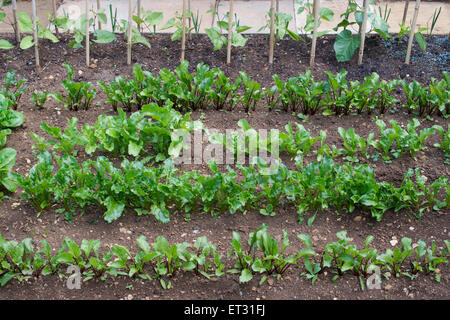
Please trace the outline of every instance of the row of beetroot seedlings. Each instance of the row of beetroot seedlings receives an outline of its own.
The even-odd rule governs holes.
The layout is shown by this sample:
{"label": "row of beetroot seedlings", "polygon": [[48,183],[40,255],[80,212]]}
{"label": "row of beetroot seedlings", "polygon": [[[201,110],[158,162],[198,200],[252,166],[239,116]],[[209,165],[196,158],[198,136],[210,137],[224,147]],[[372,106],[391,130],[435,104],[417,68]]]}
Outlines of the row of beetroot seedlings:
{"label": "row of beetroot seedlings", "polygon": [[[299,221],[303,221],[306,213],[312,214],[308,220],[308,225],[312,224],[318,212],[333,208],[339,212],[352,212],[356,209],[370,212],[371,216],[379,221],[387,210],[407,210],[420,217],[427,211],[450,208],[450,190],[447,177],[443,176],[431,182],[427,182],[427,177],[422,174],[420,168],[408,170],[400,186],[396,187],[389,182],[377,182],[373,169],[367,165],[337,164],[327,157],[304,166],[298,161],[298,170],[289,170],[281,163],[274,169],[266,164],[259,158],[253,159],[258,163],[247,166],[237,165],[238,172],[229,167],[225,173],[220,172],[216,163],[212,160],[209,165],[211,173],[207,176],[196,171],[181,172],[175,167],[172,159],[166,160],[163,165],[156,167],[145,167],[146,160],[138,161],[123,160],[119,169],[108,158],[101,156],[94,160],[86,160],[81,163],[73,156],[66,154],[61,157],[43,150],[38,157],[38,162],[25,177],[13,172],[9,173],[18,186],[24,190],[23,196],[39,213],[59,203],[60,207],[56,213],[65,213],[70,220],[78,207],[83,212],[92,206],[105,208],[104,219],[110,223],[122,216],[126,208],[132,209],[139,215],[153,215],[159,222],[169,223],[171,211],[189,215],[200,210],[214,215],[255,210],[264,215],[275,215],[280,205],[292,205],[296,207]],[[58,164],[56,170],[53,160]]]}
{"label": "row of beetroot seedlings", "polygon": [[[327,243],[322,251],[315,252],[309,234],[301,234],[297,236],[306,247],[301,249],[292,248],[285,229],[280,243],[268,233],[267,225],[263,224],[260,228],[249,234],[247,244],[243,243],[239,233],[233,232],[227,257],[231,260],[233,268],[227,268],[216,246],[207,240],[206,236],[201,236],[192,244],[187,242],[171,244],[162,236],[158,236],[152,246],[148,243],[146,237],[142,235],[137,238],[137,253],[133,254],[127,247],[115,244],[108,250],[102,246],[99,240],[82,240],[80,245],[71,239],[66,237],[56,252],[45,239],[41,240],[42,249],[36,250],[32,239],[28,238],[19,243],[5,240],[0,234],[0,284],[3,286],[14,278],[20,281],[32,278],[55,274],[61,277],[68,277],[64,269],[68,267],[77,267],[84,281],[95,279],[105,280],[109,277],[125,276],[147,280],[158,279],[165,290],[172,287],[171,279],[181,272],[191,272],[207,278],[223,276],[227,273],[238,274],[240,283],[250,282],[256,274],[261,274],[260,285],[269,277],[281,278],[288,268],[304,263],[301,274],[314,283],[323,272],[330,271],[333,275],[333,281],[347,274],[355,275],[364,291],[365,285],[376,286],[381,283],[381,271],[385,278],[405,276],[414,279],[422,274],[432,274],[439,283],[441,273],[438,269],[441,264],[447,264],[450,250],[450,241],[444,240],[444,247],[439,250],[435,240],[429,247],[421,238],[415,243],[408,237],[401,238],[401,246],[378,253],[377,249],[369,246],[374,240],[374,236],[368,236],[360,250],[347,235],[345,230],[337,233],[337,241]],[[370,275],[378,270],[378,276],[371,280]]]}
{"label": "row of beetroot seedlings", "polygon": [[[292,77],[285,82],[276,75],[273,76],[274,86],[264,88],[257,82],[252,80],[247,73],[241,71],[234,81],[229,78],[219,68],[212,68],[202,63],[198,64],[195,73],[190,73],[188,62],[184,61],[173,71],[164,68],[156,75],[142,69],[141,65],[135,64],[132,79],[125,79],[120,76],[110,83],[100,82],[98,84],[108,97],[107,101],[115,109],[119,106],[130,112],[134,107],[138,109],[152,101],[160,106],[172,106],[179,111],[190,111],[213,108],[217,110],[225,109],[232,110],[240,103],[247,113],[254,110],[260,102],[270,111],[280,108],[286,112],[299,112],[306,115],[321,112],[325,114],[345,115],[355,113],[360,114],[385,113],[400,101],[394,96],[399,86],[403,88],[405,102],[400,106],[409,113],[421,116],[430,116],[436,113],[446,118],[450,113],[449,87],[450,79],[447,72],[443,71],[443,79],[439,80],[432,78],[429,86],[423,86],[417,81],[408,82],[398,79],[389,81],[381,80],[377,73],[373,73],[362,81],[347,81],[347,72],[343,70],[337,74],[327,72],[328,81],[315,81],[309,71],[296,77]],[[48,97],[53,97],[70,110],[87,109],[91,106],[96,95],[96,91],[90,82],[78,82],[73,80],[74,72],[73,67],[64,64],[69,74],[62,84],[66,95],[44,92],[34,92],[32,100],[38,108],[43,108]],[[11,70],[5,78],[5,89],[1,92],[12,101],[13,107],[17,107],[18,102],[26,87],[24,81],[15,83],[21,86],[6,86],[7,79],[15,76]]]}

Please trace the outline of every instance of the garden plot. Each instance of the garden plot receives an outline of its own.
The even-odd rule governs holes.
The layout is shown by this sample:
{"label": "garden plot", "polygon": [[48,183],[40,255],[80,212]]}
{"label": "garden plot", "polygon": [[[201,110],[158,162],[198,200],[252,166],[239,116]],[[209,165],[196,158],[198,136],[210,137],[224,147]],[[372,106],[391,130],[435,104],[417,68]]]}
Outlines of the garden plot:
{"label": "garden plot", "polygon": [[[233,58],[228,65],[224,48],[215,51],[208,35],[193,35],[185,49],[185,61],[180,63],[180,44],[169,34],[141,34],[152,47],[133,43],[133,59],[129,65],[119,52],[126,52],[127,44],[119,33],[109,44],[92,43],[88,67],[84,47],[68,46],[73,40],[73,34],[60,34],[57,44],[45,39],[40,42],[41,69],[36,71],[33,50],[12,49],[0,52],[0,64],[3,145],[2,200],[0,207],[1,296],[6,298],[177,299],[448,299],[449,201],[449,150],[447,38],[436,35],[426,37],[427,49],[424,53],[417,44],[412,48],[410,65],[404,63],[406,43],[395,36],[386,41],[380,34],[367,39],[363,64],[357,65],[355,55],[346,62],[338,62],[333,51],[334,35],[318,38],[315,66],[307,65],[311,41],[278,40],[273,64],[268,64],[268,35],[246,35],[246,46],[233,48]],[[250,142],[237,133],[239,129],[250,137],[270,142],[259,147],[279,166],[272,171],[261,162],[252,163]],[[212,145],[230,155],[231,163],[210,162],[205,156]],[[79,290],[70,290],[77,283],[67,282],[67,267],[78,269],[83,280]],[[189,141],[194,152],[180,162],[176,161]],[[14,34],[2,34],[0,38],[14,42]],[[278,129],[278,138],[266,134]],[[226,131],[235,130],[227,141]]]}

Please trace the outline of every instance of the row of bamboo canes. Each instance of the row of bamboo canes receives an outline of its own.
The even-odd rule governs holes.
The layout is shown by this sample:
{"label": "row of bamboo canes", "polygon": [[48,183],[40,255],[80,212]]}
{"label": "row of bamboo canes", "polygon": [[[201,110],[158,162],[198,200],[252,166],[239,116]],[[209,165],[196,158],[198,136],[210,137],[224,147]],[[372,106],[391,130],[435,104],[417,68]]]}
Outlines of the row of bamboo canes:
{"label": "row of bamboo canes", "polygon": [[[310,55],[310,66],[314,66],[315,62],[315,56],[320,5],[320,0],[314,0],[313,10],[314,20],[314,25]],[[369,0],[363,0],[363,9],[364,11],[362,24],[360,28],[360,35],[361,39],[360,43],[358,59],[358,65],[362,64],[367,25],[369,4]],[[270,10],[271,14],[270,19],[270,27],[269,64],[273,64],[274,54],[275,34],[274,36],[275,7],[278,11],[278,0],[271,0]],[[132,61],[132,15],[134,11],[133,0],[129,0],[129,6],[127,38],[127,64],[130,65]],[[40,67],[36,7],[36,0],[32,0],[32,14],[36,68],[39,72]],[[406,65],[410,63],[410,59],[411,51],[420,4],[420,0],[416,0],[415,8],[411,25],[405,61]],[[232,32],[234,9],[234,0],[229,0],[229,13],[227,47],[227,64],[231,64]],[[190,7],[190,0],[183,0],[182,15],[181,61],[185,60],[186,40],[186,9]],[[12,0],[13,21],[16,34],[16,41],[20,44],[20,32],[17,23],[17,9],[16,0]],[[86,39],[85,43],[86,55],[86,65],[90,66],[89,19],[86,18]],[[404,25],[409,4],[409,0],[406,0],[402,22]],[[90,0],[85,0],[85,11],[86,17],[89,17]],[[56,0],[52,0],[52,18],[56,18]],[[137,0],[137,11],[139,17],[141,10],[141,0]],[[97,9],[101,9],[100,0],[97,0]],[[59,32],[57,27],[55,27],[56,36],[59,37]],[[99,21],[97,26],[101,29],[101,22]],[[137,29],[141,30],[139,24]],[[216,0],[216,9],[218,1]]]}

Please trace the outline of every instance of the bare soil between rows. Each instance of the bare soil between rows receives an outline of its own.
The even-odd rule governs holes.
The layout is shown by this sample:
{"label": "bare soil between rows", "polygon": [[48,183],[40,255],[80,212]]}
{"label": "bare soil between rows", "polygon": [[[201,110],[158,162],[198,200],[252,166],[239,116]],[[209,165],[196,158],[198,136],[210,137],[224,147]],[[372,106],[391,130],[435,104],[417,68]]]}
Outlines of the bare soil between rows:
{"label": "bare soil between rows", "polygon": [[[138,216],[129,210],[118,220],[109,224],[102,219],[100,211],[94,210],[82,216],[75,216],[71,224],[52,210],[45,212],[38,218],[35,210],[20,198],[21,189],[0,204],[0,233],[7,239],[20,241],[27,237],[32,237],[36,244],[44,237],[54,247],[59,247],[66,236],[80,243],[82,239],[100,239],[105,247],[117,243],[136,250],[136,237],[145,235],[150,244],[161,234],[172,243],[187,241],[192,242],[199,236],[204,235],[218,247],[228,268],[232,268],[232,261],[225,258],[233,231],[241,232],[242,239],[247,239],[249,233],[267,222],[271,235],[281,240],[282,228],[287,230],[293,251],[303,247],[295,235],[306,232],[312,236],[316,251],[322,250],[327,242],[337,240],[335,233],[345,229],[360,247],[368,235],[375,235],[374,245],[382,252],[391,247],[392,237],[411,237],[415,243],[420,237],[429,245],[434,238],[440,247],[450,236],[450,222],[449,211],[429,212],[420,220],[415,218],[415,212],[387,212],[381,222],[376,222],[365,212],[356,211],[351,214],[338,214],[331,210],[319,213],[311,228],[298,223],[295,207],[279,206],[274,217],[261,216],[258,212],[227,214],[216,217],[200,213],[191,214],[190,222],[181,214],[172,214],[170,223],[163,225],[150,216]],[[449,268],[447,264],[441,271],[441,282],[436,282],[433,276],[422,275],[412,281],[405,277],[397,279],[383,280],[382,289],[361,291],[356,277],[347,275],[332,283],[330,273],[322,274],[314,285],[300,275],[302,266],[290,268],[280,280],[273,279],[259,286],[257,275],[250,283],[240,284],[235,274],[209,280],[190,274],[180,274],[172,281],[173,289],[163,290],[157,281],[134,280],[120,277],[103,282],[91,281],[83,283],[81,290],[69,290],[61,279],[53,275],[23,282],[12,281],[0,290],[0,299],[145,299],[149,300],[172,299],[243,299],[308,300],[331,299],[450,299]],[[38,74],[34,71],[33,50],[0,51],[0,78],[10,69],[16,71],[17,78],[27,78],[30,86],[22,98],[19,110],[25,114],[26,120],[23,126],[14,130],[8,138],[6,146],[18,150],[15,171],[25,175],[35,162],[32,153],[33,141],[28,132],[44,135],[39,126],[42,121],[65,128],[68,120],[75,115],[82,124],[95,122],[99,114],[113,114],[111,106],[105,103],[106,97],[99,88],[95,101],[100,103],[88,111],[70,112],[51,99],[44,110],[37,110],[29,100],[34,89],[64,93],[60,83],[66,74],[61,63],[66,62],[75,68],[76,80],[92,81],[112,81],[116,75],[129,76],[133,67],[126,65],[126,45],[120,39],[109,45],[93,45],[91,69],[84,66],[84,49],[68,49],[67,44],[70,39],[66,37],[60,43],[54,44],[43,41],[40,48],[42,71]],[[431,77],[441,78],[441,72],[448,69],[449,44],[447,38],[433,37],[428,40],[428,53],[424,53],[415,45],[410,66],[403,65],[406,42],[387,44],[377,36],[367,39],[363,66],[357,66],[355,59],[347,63],[336,63],[332,46],[334,41],[332,36],[321,38],[318,42],[316,66],[311,69],[316,79],[326,79],[325,71],[336,73],[345,67],[350,80],[361,79],[377,71],[383,79],[405,78],[427,83]],[[273,67],[267,63],[268,41],[266,35],[251,35],[246,47],[233,50],[232,63],[227,67],[225,50],[214,52],[208,39],[204,36],[196,37],[189,43],[186,55],[192,69],[199,62],[220,68],[233,79],[241,69],[264,86],[272,85],[272,74],[278,74],[283,81],[308,69],[309,45],[288,40],[277,43]],[[379,133],[373,116],[353,115],[342,117],[316,115],[303,122],[295,115],[279,112],[269,113],[261,108],[248,115],[239,108],[232,112],[209,110],[193,113],[191,118],[196,119],[202,116],[207,127],[221,130],[237,128],[238,119],[245,118],[256,129],[283,129],[287,123],[300,122],[316,137],[322,129],[327,131],[327,144],[341,147],[342,142],[337,131],[338,126],[352,128],[364,138],[371,132]],[[437,135],[427,140],[427,149],[419,154],[416,161],[407,155],[390,163],[367,161],[374,167],[377,181],[387,181],[399,185],[408,168],[420,167],[429,179],[433,180],[442,175],[450,176],[450,167],[444,164],[444,157],[441,151],[432,145],[438,141]],[[174,69],[178,64],[180,55],[179,42],[170,42],[170,35],[149,36],[152,49],[138,45],[133,47],[133,62],[142,64],[144,69],[156,73],[162,68]],[[393,119],[404,125],[412,118],[399,108],[378,117],[386,121]],[[433,120],[421,119],[422,127],[430,127],[434,124],[447,125],[448,120],[434,115]],[[208,173],[206,164],[182,166],[183,170],[197,170]],[[288,167],[294,168],[293,160],[282,156]],[[12,41],[13,35],[0,35]],[[400,89],[395,93],[402,100]]]}

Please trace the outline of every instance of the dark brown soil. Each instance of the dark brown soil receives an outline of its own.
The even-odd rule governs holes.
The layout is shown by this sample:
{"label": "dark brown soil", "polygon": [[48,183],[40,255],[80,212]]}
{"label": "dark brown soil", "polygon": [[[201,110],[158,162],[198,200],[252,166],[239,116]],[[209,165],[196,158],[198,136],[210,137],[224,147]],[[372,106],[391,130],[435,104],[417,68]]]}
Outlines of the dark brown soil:
{"label": "dark brown soil", "polygon": [[[256,212],[215,217],[200,213],[192,214],[190,221],[185,221],[184,216],[172,214],[170,223],[164,225],[147,216],[140,216],[128,211],[118,220],[110,224],[106,223],[98,210],[75,217],[70,224],[52,210],[44,213],[38,218],[34,209],[20,198],[20,190],[0,204],[0,233],[7,239],[21,240],[30,236],[37,242],[44,237],[54,247],[58,247],[66,236],[79,242],[83,239],[100,239],[105,246],[118,243],[135,250],[137,237],[143,233],[151,243],[160,234],[173,243],[186,241],[191,242],[203,234],[216,245],[228,267],[232,262],[225,257],[233,231],[240,232],[243,238],[266,222],[272,235],[279,238],[283,228],[287,230],[293,249],[302,246],[295,235],[309,232],[318,251],[329,241],[336,241],[336,232],[345,229],[360,247],[368,235],[375,235],[374,245],[382,252],[391,247],[390,241],[394,238],[411,237],[415,243],[420,237],[430,244],[434,238],[440,247],[450,236],[449,211],[427,213],[422,219],[416,220],[414,212],[387,212],[381,222],[375,222],[364,212],[341,215],[331,211],[320,212],[311,227],[297,224],[295,207],[279,207],[274,217],[265,217]],[[449,268],[447,264],[441,271],[441,282],[437,283],[432,276],[420,276],[413,281],[406,278],[383,280],[382,289],[361,291],[357,278],[347,275],[333,283],[331,274],[322,274],[314,285],[300,275],[301,267],[289,269],[282,278],[258,285],[259,277],[246,284],[239,284],[237,275],[230,275],[208,281],[190,274],[182,274],[173,279],[173,289],[165,290],[155,281],[136,281],[126,278],[109,279],[105,282],[91,281],[83,284],[81,290],[69,290],[58,277],[45,277],[21,283],[13,280],[0,290],[0,299],[232,299],[277,299],[449,299]],[[8,137],[7,146],[18,150],[15,171],[25,175],[33,164],[31,131],[43,135],[38,125],[45,120],[49,125],[65,127],[69,118],[76,116],[81,124],[94,122],[100,113],[112,114],[111,106],[104,103],[106,96],[98,89],[96,101],[100,103],[89,111],[69,112],[54,101],[48,102],[45,110],[37,110],[29,100],[34,89],[62,93],[61,81],[67,75],[61,63],[66,62],[74,67],[77,80],[96,82],[113,80],[116,75],[131,75],[132,66],[126,66],[126,45],[119,40],[110,45],[92,46],[92,68],[84,67],[84,49],[73,50],[67,47],[68,38],[57,44],[41,43],[42,70],[38,75],[34,69],[33,50],[0,51],[0,78],[4,76],[7,70],[14,69],[18,78],[28,78],[30,87],[23,97],[19,110],[25,114],[26,122]],[[427,83],[431,77],[441,78],[441,71],[448,70],[448,42],[446,38],[434,37],[429,40],[427,53],[422,53],[419,48],[414,47],[411,66],[403,65],[405,42],[388,45],[378,37],[368,38],[363,65],[357,66],[354,59],[347,63],[337,63],[332,48],[333,36],[319,39],[316,59],[317,65],[311,69],[317,79],[326,79],[325,71],[338,72],[343,68],[348,70],[350,80],[360,79],[377,71],[384,80],[402,77]],[[264,86],[272,85],[272,74],[276,73],[284,80],[303,72],[309,67],[309,44],[282,41],[276,46],[274,66],[267,64],[267,36],[251,35],[246,47],[233,50],[232,64],[227,67],[225,50],[214,52],[208,39],[194,36],[186,55],[193,67],[202,61],[212,67],[220,67],[233,78],[242,70]],[[408,168],[422,167],[425,175],[432,180],[442,175],[450,176],[450,167],[445,165],[442,152],[432,145],[439,139],[435,136],[425,142],[428,149],[418,155],[417,162],[407,155],[388,164],[370,162],[375,168],[377,179],[398,185]],[[222,130],[236,128],[238,119],[246,118],[254,128],[283,128],[286,123],[301,122],[295,115],[278,112],[268,113],[260,109],[248,116],[239,109],[231,112],[209,110],[193,113],[192,118],[203,116],[206,127]],[[148,36],[153,48],[133,47],[133,62],[142,64],[145,70],[157,72],[164,67],[172,69],[178,65],[180,53],[179,42],[172,43],[168,35]],[[327,144],[341,147],[341,140],[337,132],[339,126],[346,128],[353,127],[358,134],[365,137],[371,132],[379,133],[373,118],[366,115],[360,116],[330,117],[317,115],[302,123],[315,137],[321,129],[327,131]],[[412,118],[399,110],[379,117],[385,120],[394,119],[404,125]],[[427,128],[435,124],[446,125],[449,121],[436,116],[433,120],[422,119],[422,125]],[[184,169],[197,169],[208,172],[205,164],[182,167]],[[293,168],[293,163],[288,157],[282,156],[288,166]],[[12,40],[12,35],[0,36]],[[399,90],[396,94],[403,99]]]}

